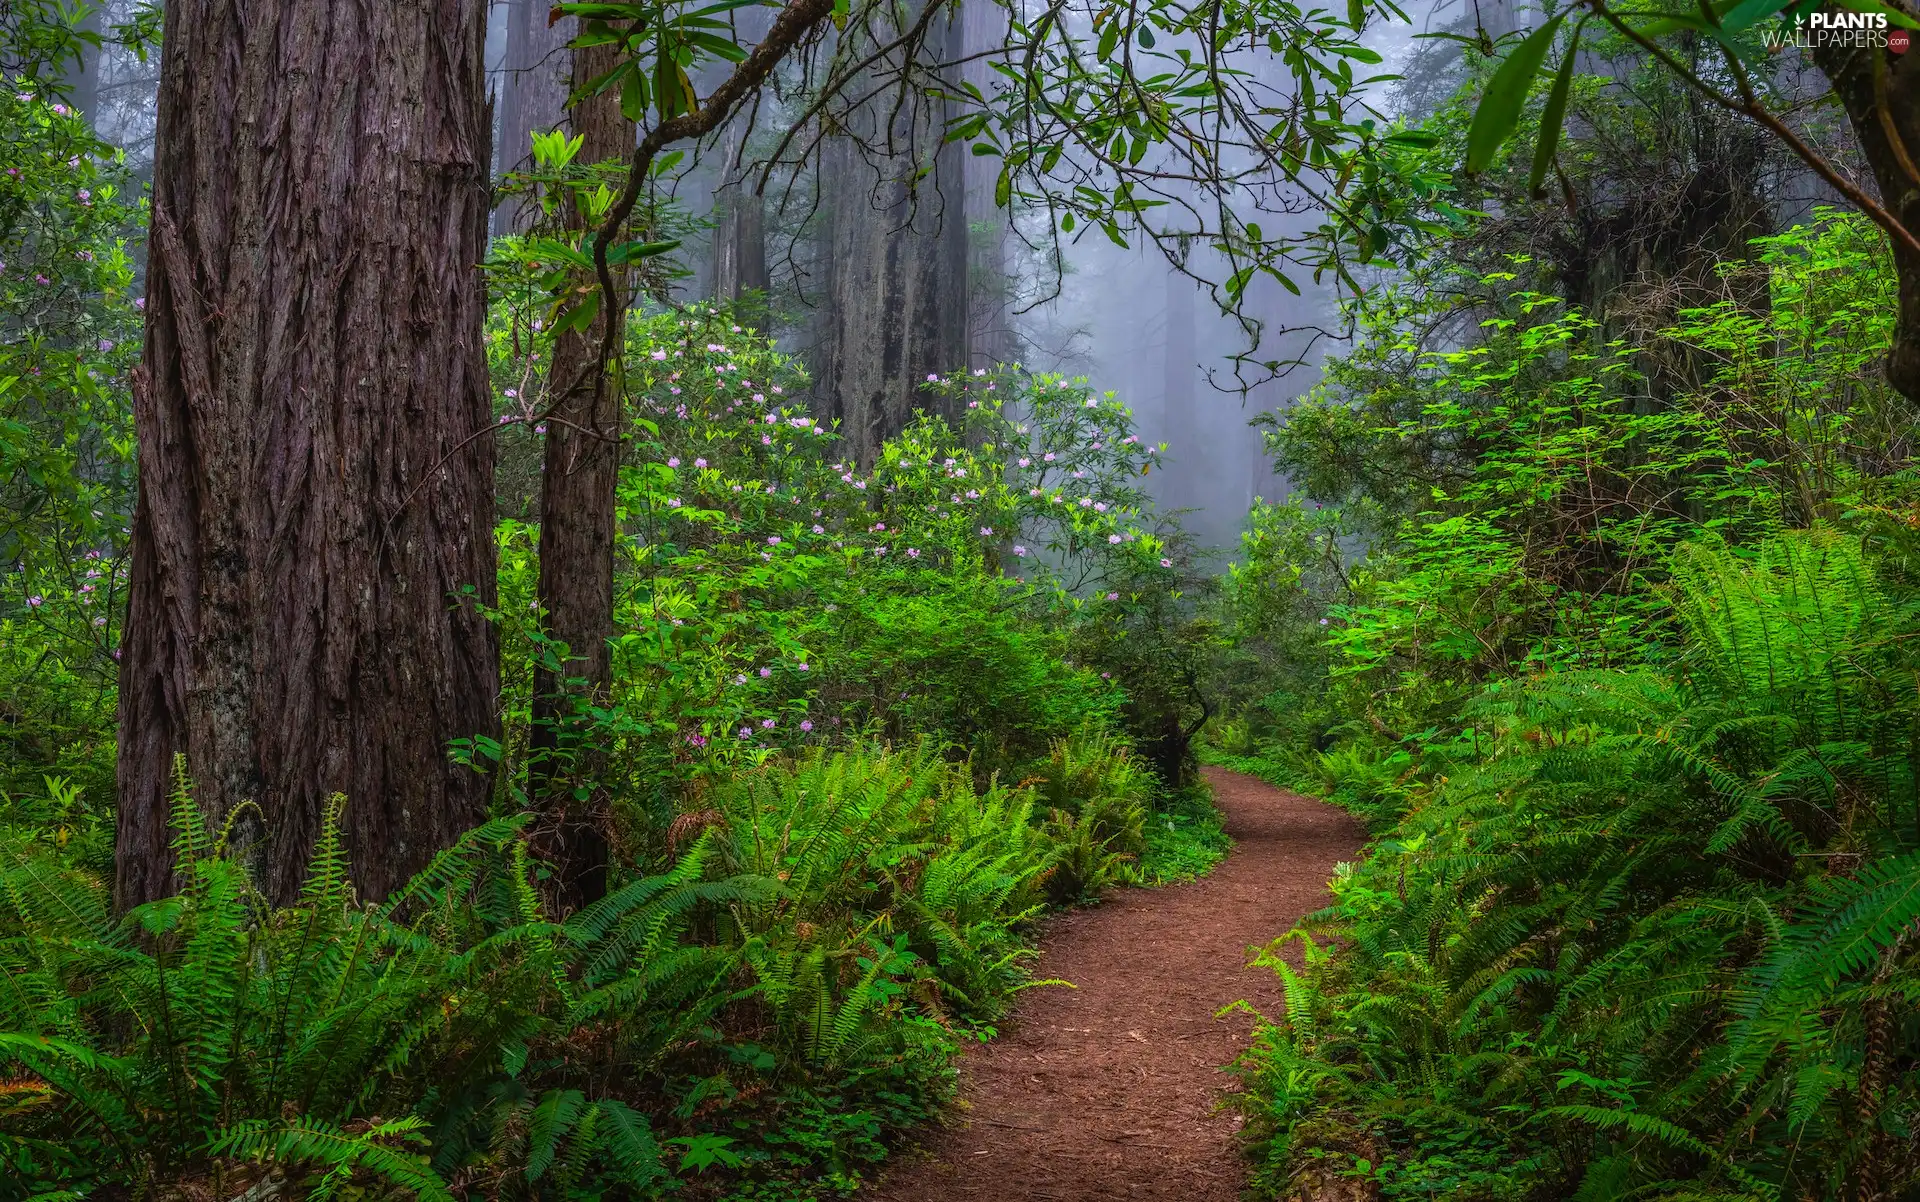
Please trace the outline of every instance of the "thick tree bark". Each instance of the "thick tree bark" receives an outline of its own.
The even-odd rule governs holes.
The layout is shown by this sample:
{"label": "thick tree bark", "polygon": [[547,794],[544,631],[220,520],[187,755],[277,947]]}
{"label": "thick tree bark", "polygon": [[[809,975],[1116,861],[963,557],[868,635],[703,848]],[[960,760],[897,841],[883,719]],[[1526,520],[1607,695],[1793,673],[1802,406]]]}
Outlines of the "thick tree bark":
{"label": "thick tree bark", "polygon": [[[1920,52],[1897,54],[1884,47],[1827,45],[1814,50],[1814,62],[1827,75],[1851,122],[1873,173],[1885,208],[1908,231],[1920,237]],[[1910,399],[1920,402],[1920,253],[1896,238],[1891,240],[1898,279],[1899,309],[1893,345],[1885,366],[1890,384]]]}
{"label": "thick tree bark", "polygon": [[[567,48],[577,24],[573,17],[550,23],[550,5],[543,0],[513,0],[509,8],[507,39],[499,101],[498,171],[503,173],[530,168],[532,133],[554,129],[564,121],[571,77],[571,56]],[[493,231],[498,234],[525,231],[538,212],[526,198],[516,198],[500,206],[494,217]]]}
{"label": "thick tree bark", "polygon": [[200,806],[233,833],[270,898],[296,897],[329,794],[345,794],[345,841],[362,896],[383,897],[487,812],[488,779],[448,761],[449,739],[496,732],[497,642],[492,628],[458,592],[494,599],[490,439],[467,437],[490,424],[490,392],[482,340],[489,153],[481,0],[378,0],[355,6],[297,0],[257,9],[228,0],[172,0],[166,11],[152,213],[147,342],[134,393],[141,479],[132,534],[133,567],[121,669],[117,897],[126,906],[164,895],[174,887],[167,820],[171,760],[184,752]]}
{"label": "thick tree bark", "polygon": [[[968,260],[964,160],[959,142],[944,143],[945,103],[925,98],[911,104],[890,132],[885,125],[895,99],[890,92],[860,107],[845,120],[851,136],[829,139],[821,152],[821,189],[826,209],[822,241],[825,284],[820,313],[816,407],[822,420],[838,422],[842,446],[858,463],[870,463],[883,440],[900,432],[930,400],[921,388],[928,374],[958,371],[968,363]],[[855,96],[868,87],[856,81],[846,91]]]}
{"label": "thick tree bark", "polygon": [[[563,913],[602,895],[608,855],[605,799],[592,793],[583,801],[572,796],[577,784],[591,788],[595,773],[592,750],[569,745],[568,730],[576,699],[603,700],[610,682],[616,494],[621,430],[621,399],[595,362],[608,321],[621,322],[626,296],[619,307],[602,311],[587,331],[570,331],[559,338],[549,376],[550,387],[559,390],[544,445],[538,591],[548,634],[570,649],[564,672],[536,671],[533,740],[536,752],[569,751],[580,758],[539,763],[537,773],[542,809],[538,848],[558,869],[550,893]],[[584,140],[577,162],[590,163],[626,157],[636,144],[636,127],[621,114],[617,90],[608,90],[572,108],[572,131]],[[594,46],[573,51],[575,86],[610,70],[618,62],[613,46]],[[585,216],[571,212],[570,224],[584,230]]]}

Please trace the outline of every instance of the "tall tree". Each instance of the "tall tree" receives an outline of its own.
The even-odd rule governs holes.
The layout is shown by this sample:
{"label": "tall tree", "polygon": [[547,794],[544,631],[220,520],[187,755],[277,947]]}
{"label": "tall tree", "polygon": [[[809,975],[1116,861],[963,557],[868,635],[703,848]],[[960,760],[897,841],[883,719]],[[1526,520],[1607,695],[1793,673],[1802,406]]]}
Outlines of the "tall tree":
{"label": "tall tree", "polygon": [[486,295],[476,268],[485,251],[490,150],[483,66],[484,0],[423,4],[386,0],[351,6],[302,0],[257,9],[228,0],[173,0],[166,9],[152,208],[147,340],[134,388],[141,474],[121,675],[117,895],[124,906],[162,895],[173,884],[167,824],[172,759],[183,753],[199,804],[241,844],[269,897],[294,898],[330,793],[344,793],[346,848],[362,895],[384,896],[486,811],[488,781],[448,760],[448,740],[496,730],[497,642],[490,624],[459,594],[490,604],[494,586],[490,440],[469,437],[492,421],[482,330]]}
{"label": "tall tree", "polygon": [[747,129],[744,120],[732,122],[722,143],[721,184],[715,195],[711,294],[715,299],[736,304],[755,292],[765,293],[770,285],[766,240],[766,217],[764,199],[742,179],[743,146]]}
{"label": "tall tree", "polygon": [[[822,419],[838,422],[843,446],[858,462],[868,463],[883,441],[905,428],[924,399],[919,387],[929,374],[955,371],[968,366],[968,242],[965,161],[960,142],[944,140],[949,114],[944,94],[925,85],[903,105],[869,82],[855,89],[883,94],[854,108],[841,119],[842,134],[825,141],[820,152],[820,191],[825,209],[820,238],[825,280],[821,302],[816,405]],[[958,23],[939,13],[929,39],[936,61],[958,34]],[[878,78],[901,67],[884,62],[873,69]]]}
{"label": "tall tree", "polygon": [[[552,759],[568,742],[567,728],[580,705],[602,699],[610,682],[616,489],[620,458],[622,403],[616,383],[597,360],[609,330],[617,343],[629,293],[623,278],[614,305],[601,305],[592,324],[559,335],[549,375],[548,432],[544,439],[538,593],[548,635],[569,648],[565,661],[551,666],[543,660],[534,682],[534,741],[549,757],[540,766],[541,850],[558,868],[552,892],[563,911],[599,896],[603,889],[607,856],[603,799],[594,793],[592,764]],[[592,164],[625,159],[636,143],[636,125],[623,114],[617,88],[582,97],[570,110],[572,133],[583,140],[576,161]],[[573,86],[578,91],[619,62],[614,46],[605,43],[573,49]],[[583,236],[590,220],[571,193],[561,202],[570,229]]]}

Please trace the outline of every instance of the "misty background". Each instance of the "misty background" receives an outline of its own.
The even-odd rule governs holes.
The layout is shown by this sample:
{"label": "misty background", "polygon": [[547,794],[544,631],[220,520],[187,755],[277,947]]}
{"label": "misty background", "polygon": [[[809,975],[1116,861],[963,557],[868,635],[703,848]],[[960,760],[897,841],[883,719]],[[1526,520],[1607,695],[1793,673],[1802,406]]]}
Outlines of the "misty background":
{"label": "misty background", "polygon": [[[1031,369],[1083,377],[1133,408],[1143,440],[1167,445],[1166,467],[1144,482],[1163,508],[1178,511],[1198,546],[1231,556],[1254,498],[1283,499],[1289,484],[1273,471],[1253,418],[1283,408],[1314,386],[1323,357],[1344,347],[1333,289],[1300,275],[1298,297],[1265,278],[1250,285],[1238,316],[1223,313],[1207,288],[1226,274],[1204,246],[1187,249],[1184,272],[1149,238],[1122,249],[1096,229],[1054,238],[1047,214],[998,210],[990,195],[998,160],[975,160],[937,138],[945,113],[911,113],[885,137],[824,139],[804,169],[782,172],[757,194],[769,143],[796,114],[794,89],[704,142],[674,182],[679,204],[701,227],[685,245],[671,301],[755,298],[762,324],[808,364],[816,383],[815,410],[842,425],[851,446],[874,445],[905,423],[925,374],[1016,360]],[[546,0],[502,0],[491,9],[487,58],[495,100],[497,172],[522,167],[530,133],[564,121],[571,20],[549,23]],[[1512,0],[1443,0],[1409,10],[1414,23],[1377,28],[1366,40],[1385,59],[1375,73],[1405,73],[1408,82],[1373,88],[1375,107],[1416,117],[1446,96],[1463,71],[1457,44],[1415,38],[1430,30],[1507,32],[1524,24]],[[158,65],[110,48],[87,63],[75,101],[143,175],[152,155]],[[948,35],[955,58],[994,42],[1004,10],[968,0]],[[1295,198],[1277,219],[1305,230],[1319,222],[1310,205]],[[496,214],[495,233],[511,233],[527,219],[510,198]],[[111,0],[91,21],[108,25],[131,18],[129,0]],[[1286,73],[1249,51],[1245,66],[1283,80]],[[742,23],[770,21],[770,9],[747,9]],[[979,83],[984,67],[963,68]]]}

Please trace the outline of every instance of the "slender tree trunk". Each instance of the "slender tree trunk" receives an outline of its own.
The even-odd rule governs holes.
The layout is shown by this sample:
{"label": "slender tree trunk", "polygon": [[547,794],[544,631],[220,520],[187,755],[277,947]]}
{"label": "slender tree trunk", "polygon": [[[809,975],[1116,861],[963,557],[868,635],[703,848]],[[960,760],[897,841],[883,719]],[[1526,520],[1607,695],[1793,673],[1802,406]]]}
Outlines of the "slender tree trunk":
{"label": "slender tree trunk", "polygon": [[[1920,237],[1920,52],[1895,53],[1884,47],[1828,44],[1813,51],[1814,62],[1827,75],[1850,120],[1875,177],[1884,206],[1905,229]],[[1893,255],[1898,278],[1899,309],[1892,348],[1885,366],[1890,384],[1908,398],[1920,403],[1920,253],[1893,239]]]}
{"label": "slender tree trunk", "polygon": [[[567,47],[577,23],[572,17],[550,23],[550,6],[543,0],[513,0],[509,9],[508,32],[500,94],[498,170],[502,173],[527,169],[531,163],[531,134],[556,128],[565,119],[567,98],[570,88],[572,59]],[[526,230],[538,213],[525,198],[514,198],[495,211],[493,229],[496,235]]]}
{"label": "slender tree trunk", "polygon": [[[544,442],[538,590],[548,635],[566,644],[570,652],[563,671],[537,670],[535,681],[535,750],[552,754],[568,745],[568,728],[576,700],[602,701],[610,684],[616,491],[622,428],[620,397],[595,362],[607,323],[623,320],[625,296],[620,306],[600,314],[588,331],[570,331],[559,338],[549,376],[550,387],[560,390]],[[608,854],[605,797],[575,798],[576,787],[591,788],[597,774],[590,749],[576,749],[581,759],[540,764],[538,782],[543,810],[539,833],[540,850],[558,869],[551,893],[562,912],[603,894]],[[585,139],[577,161],[590,163],[629,156],[636,142],[635,126],[621,114],[617,89],[581,101],[571,110],[573,133]],[[618,62],[613,46],[596,46],[573,51],[575,86],[608,71]],[[584,214],[570,213],[571,225],[584,229]]]}
{"label": "slender tree trunk", "polygon": [[345,839],[361,895],[383,897],[486,813],[489,781],[448,761],[449,739],[496,732],[497,644],[492,628],[459,593],[493,601],[490,439],[465,440],[492,420],[482,335],[489,150],[481,0],[374,0],[354,7],[304,0],[256,8],[227,0],[171,0],[166,15],[153,192],[147,340],[134,388],[141,477],[132,533],[132,579],[121,669],[117,897],[126,906],[164,895],[175,886],[167,825],[170,762],[183,752],[201,808],[232,831],[267,894],[281,903],[296,897],[329,794],[346,795]]}

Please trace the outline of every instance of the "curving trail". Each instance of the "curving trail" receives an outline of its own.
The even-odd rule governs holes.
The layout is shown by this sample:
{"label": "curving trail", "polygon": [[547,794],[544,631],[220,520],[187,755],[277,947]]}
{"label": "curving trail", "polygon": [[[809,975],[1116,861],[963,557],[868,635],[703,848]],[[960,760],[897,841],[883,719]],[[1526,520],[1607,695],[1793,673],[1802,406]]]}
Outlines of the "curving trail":
{"label": "curving trail", "polygon": [[1027,990],[999,1038],[968,1053],[961,1066],[963,1100],[945,1129],[930,1133],[924,1152],[903,1154],[887,1177],[863,1196],[890,1202],[947,1200],[1085,1202],[1109,1199],[1178,1199],[1182,1202],[1237,1202],[1244,1182],[1235,1117],[1218,1105],[1233,1079],[1221,1071],[1248,1045],[1253,1020],[1242,1012],[1215,1019],[1215,1012],[1241,998],[1270,1013],[1280,1007],[1280,986],[1271,971],[1245,967],[1249,954],[1328,901],[1326,883],[1336,862],[1356,858],[1364,837],[1356,821],[1330,806],[1223,769],[1206,768],[1236,847],[1204,880],[1163,890],[1120,890],[1098,907],[1060,916],[1047,929],[1035,975],[1069,980],[1079,987]]}

